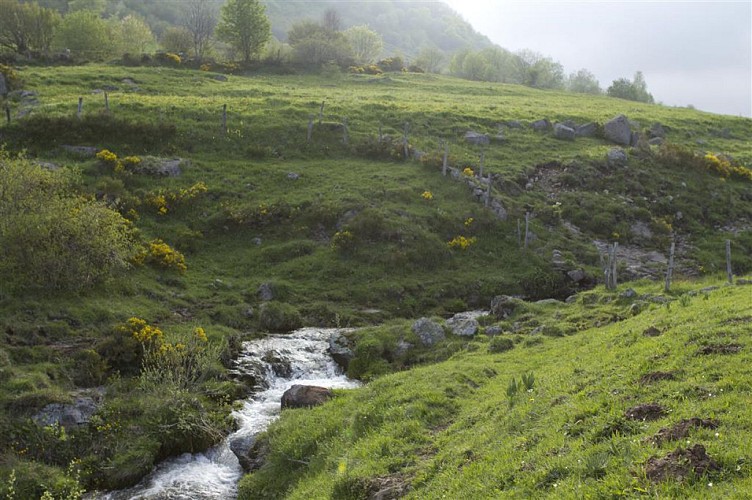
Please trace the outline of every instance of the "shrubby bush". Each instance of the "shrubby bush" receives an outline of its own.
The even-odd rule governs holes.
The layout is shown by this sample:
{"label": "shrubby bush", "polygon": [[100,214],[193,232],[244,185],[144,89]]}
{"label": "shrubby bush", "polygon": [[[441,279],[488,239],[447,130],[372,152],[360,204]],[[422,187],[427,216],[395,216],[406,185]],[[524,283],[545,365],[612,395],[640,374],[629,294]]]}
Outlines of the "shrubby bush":
{"label": "shrubby bush", "polygon": [[78,176],[68,170],[50,171],[22,157],[13,158],[7,152],[0,152],[0,245],[3,249],[3,258],[0,262],[0,280],[5,292],[33,289],[56,290],[82,290],[111,278],[129,267],[128,261],[135,253],[133,230],[129,222],[116,212],[93,200],[76,194],[74,188]]}
{"label": "shrubby bush", "polygon": [[293,306],[289,304],[275,301],[271,301],[263,304],[260,309],[259,321],[262,328],[269,331],[280,332],[291,331],[299,328],[302,324],[302,320],[299,311]]}

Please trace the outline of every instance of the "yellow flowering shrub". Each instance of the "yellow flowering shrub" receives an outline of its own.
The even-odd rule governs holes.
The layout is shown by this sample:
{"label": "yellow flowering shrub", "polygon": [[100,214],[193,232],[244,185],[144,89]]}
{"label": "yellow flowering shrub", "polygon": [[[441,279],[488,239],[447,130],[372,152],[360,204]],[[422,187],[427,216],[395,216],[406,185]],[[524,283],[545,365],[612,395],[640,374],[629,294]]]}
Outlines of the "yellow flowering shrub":
{"label": "yellow flowering shrub", "polygon": [[200,66],[200,71],[206,72],[211,71],[211,65],[207,63],[205,63]]}
{"label": "yellow flowering shrub", "polygon": [[174,269],[181,273],[185,272],[187,268],[184,255],[171,247],[166,243],[160,239],[156,239],[148,244],[148,255],[147,260],[154,264],[167,269]]}
{"label": "yellow flowering shrub", "polygon": [[161,189],[158,191],[147,194],[144,200],[146,204],[156,209],[158,215],[165,215],[171,210],[182,204],[195,199],[205,193],[209,190],[204,182],[198,182],[187,188],[182,188],[176,191],[173,191]]}
{"label": "yellow flowering shrub", "polygon": [[472,237],[468,238],[464,236],[455,236],[452,240],[448,242],[448,246],[452,249],[467,250],[471,246],[476,243],[476,238]]}
{"label": "yellow flowering shrub", "polygon": [[422,198],[429,201],[433,199],[433,195],[431,191],[424,191],[421,196],[422,196]]}
{"label": "yellow flowering shrub", "polygon": [[142,161],[140,157],[136,156],[129,156],[121,159],[113,152],[104,148],[96,154],[96,158],[98,159],[104,164],[112,167],[115,173],[123,173],[137,167]]}
{"label": "yellow flowering shrub", "polygon": [[353,233],[348,230],[343,230],[335,233],[332,239],[332,248],[336,251],[342,252],[346,252],[354,248],[355,240]]}
{"label": "yellow flowering shrub", "polygon": [[473,217],[469,217],[464,221],[464,225],[467,229],[468,228],[473,224],[474,220],[474,218]]}
{"label": "yellow flowering shrub", "polygon": [[463,175],[470,177],[474,176],[474,172],[470,167],[466,167],[463,171]]}
{"label": "yellow flowering shrub", "polygon": [[167,52],[165,55],[168,60],[174,63],[179,65],[182,61],[181,57],[177,54]]}
{"label": "yellow flowering shrub", "polygon": [[159,349],[164,341],[164,334],[159,328],[149,325],[145,320],[137,317],[131,317],[123,324],[116,328],[121,332],[130,336],[134,339],[146,349],[151,348]]}

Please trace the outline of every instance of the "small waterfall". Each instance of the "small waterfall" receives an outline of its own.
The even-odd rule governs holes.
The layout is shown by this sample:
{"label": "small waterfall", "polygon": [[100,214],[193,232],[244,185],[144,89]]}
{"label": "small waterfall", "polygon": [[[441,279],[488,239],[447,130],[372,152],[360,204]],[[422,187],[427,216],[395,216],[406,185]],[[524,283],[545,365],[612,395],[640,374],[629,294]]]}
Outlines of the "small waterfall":
{"label": "small waterfall", "polygon": [[354,388],[360,384],[345,377],[328,352],[329,337],[340,329],[304,328],[286,335],[274,335],[244,343],[242,353],[236,361],[234,372],[238,374],[246,374],[257,380],[261,388],[244,402],[242,409],[232,412],[238,424],[238,430],[229,436],[223,443],[204,453],[183,455],[163,462],[136,487],[93,497],[110,500],[143,499],[188,500],[205,499],[231,499],[237,497],[237,484],[243,473],[237,458],[230,448],[231,444],[244,440],[249,442],[279,416],[282,394],[294,384],[322,386],[329,388]]}

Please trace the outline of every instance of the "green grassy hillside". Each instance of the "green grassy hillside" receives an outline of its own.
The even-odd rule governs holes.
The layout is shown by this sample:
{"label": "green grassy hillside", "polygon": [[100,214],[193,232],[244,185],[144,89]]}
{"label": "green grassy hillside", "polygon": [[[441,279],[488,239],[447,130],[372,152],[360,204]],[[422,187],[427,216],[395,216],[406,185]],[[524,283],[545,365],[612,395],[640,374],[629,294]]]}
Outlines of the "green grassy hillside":
{"label": "green grassy hillside", "polygon": [[[505,334],[514,347],[505,352],[490,353],[496,339],[483,336],[469,343],[462,353],[445,362],[379,378],[362,389],[340,392],[333,402],[311,410],[289,410],[265,433],[271,450],[262,469],[243,478],[240,498],[370,498],[379,491],[409,498],[607,498],[644,496],[667,498],[744,498],[750,490],[750,454],[752,450],[747,404],[752,395],[749,332],[752,297],[749,287],[727,287],[683,296],[668,305],[653,305],[640,315],[605,327],[589,329],[567,338]],[[587,314],[607,302],[626,310],[631,301],[599,290],[580,295],[576,303],[549,305],[535,311],[541,323],[574,314]],[[713,464],[673,459],[671,471],[661,480],[655,462],[680,449],[688,449],[702,445]],[[635,287],[640,295],[659,292],[654,283]],[[675,425],[693,418],[701,419],[693,425]],[[404,326],[403,337],[411,341],[409,325]]]}
{"label": "green grassy hillside", "polygon": [[[131,484],[165,456],[204,448],[228,430],[228,405],[249,390],[227,376],[225,368],[241,337],[305,325],[354,326],[391,325],[361,336],[359,377],[367,379],[474,348],[456,339],[408,359],[386,359],[406,319],[487,307],[496,294],[516,295],[529,300],[564,298],[601,282],[603,248],[617,241],[624,252],[619,265],[619,277],[662,276],[672,233],[677,241],[677,277],[712,277],[725,269],[725,240],[731,240],[733,272],[741,276],[752,271],[752,183],[747,176],[752,162],[752,120],[611,99],[405,73],[374,77],[359,75],[234,75],[162,67],[138,68],[98,65],[71,67],[17,67],[20,82],[8,99],[12,123],[0,126],[0,168],[17,167],[35,179],[26,191],[25,222],[17,222],[18,210],[1,214],[0,239],[19,233],[31,237],[2,240],[17,261],[0,264],[0,381],[0,478],[16,470],[19,492],[39,497],[47,488],[62,495],[72,483],[64,474],[75,457],[85,486],[109,488]],[[45,238],[54,238],[57,219],[77,228],[81,207],[109,207],[126,220],[134,251],[127,270],[95,283],[90,275],[49,284],[43,267],[24,268],[24,262],[44,262]],[[612,145],[601,134],[564,142],[528,126],[537,119],[603,124],[618,114],[626,114],[640,133],[659,121],[667,131],[665,146],[627,148],[627,166],[611,167],[605,160]],[[108,388],[97,423],[67,434],[42,429],[28,420],[47,404],[68,402],[100,385]],[[625,317],[622,304],[599,304],[586,314],[567,313],[555,334],[572,334]],[[83,245],[67,240],[50,268],[72,268],[102,247],[91,237]],[[188,345],[196,357],[188,372],[177,370],[176,345]],[[482,149],[463,140],[469,130],[489,135],[491,143]],[[479,176],[481,151],[485,156],[483,177],[491,176],[492,211],[482,202],[489,185]],[[44,203],[51,196],[48,184],[65,186],[65,204]],[[456,176],[442,176],[442,140],[451,145],[448,161]],[[527,249],[519,239],[527,212],[532,233]],[[526,323],[548,311],[532,305]],[[408,159],[404,158],[403,132],[409,123]],[[177,420],[185,423],[180,432],[163,432]],[[14,206],[6,193],[1,191],[0,206]],[[62,146],[93,147],[83,155]],[[222,130],[222,106],[227,105],[227,131]],[[530,333],[539,325],[525,323],[520,331]],[[180,176],[160,175],[178,165]],[[554,349],[558,339],[546,339],[543,347]],[[162,364],[142,371],[143,361]],[[81,117],[76,112],[79,97],[84,97]],[[567,272],[585,273],[575,282]],[[168,375],[155,384],[155,372]],[[601,368],[581,368],[598,375]]]}

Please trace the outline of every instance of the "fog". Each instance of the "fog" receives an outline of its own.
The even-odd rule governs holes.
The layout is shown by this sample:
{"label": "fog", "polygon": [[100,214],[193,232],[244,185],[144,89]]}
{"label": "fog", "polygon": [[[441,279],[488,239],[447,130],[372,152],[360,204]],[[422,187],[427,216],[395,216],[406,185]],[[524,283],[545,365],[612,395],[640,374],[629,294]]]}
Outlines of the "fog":
{"label": "fog", "polygon": [[642,71],[650,91],[657,102],[674,106],[693,106],[699,109],[716,113],[752,117],[752,4],[749,0],[733,2],[639,1],[583,1],[444,0],[479,31],[504,48],[515,51],[525,48],[535,50],[561,63],[568,74],[582,68],[590,70],[599,80],[604,89],[619,77],[631,78],[636,71]]}

